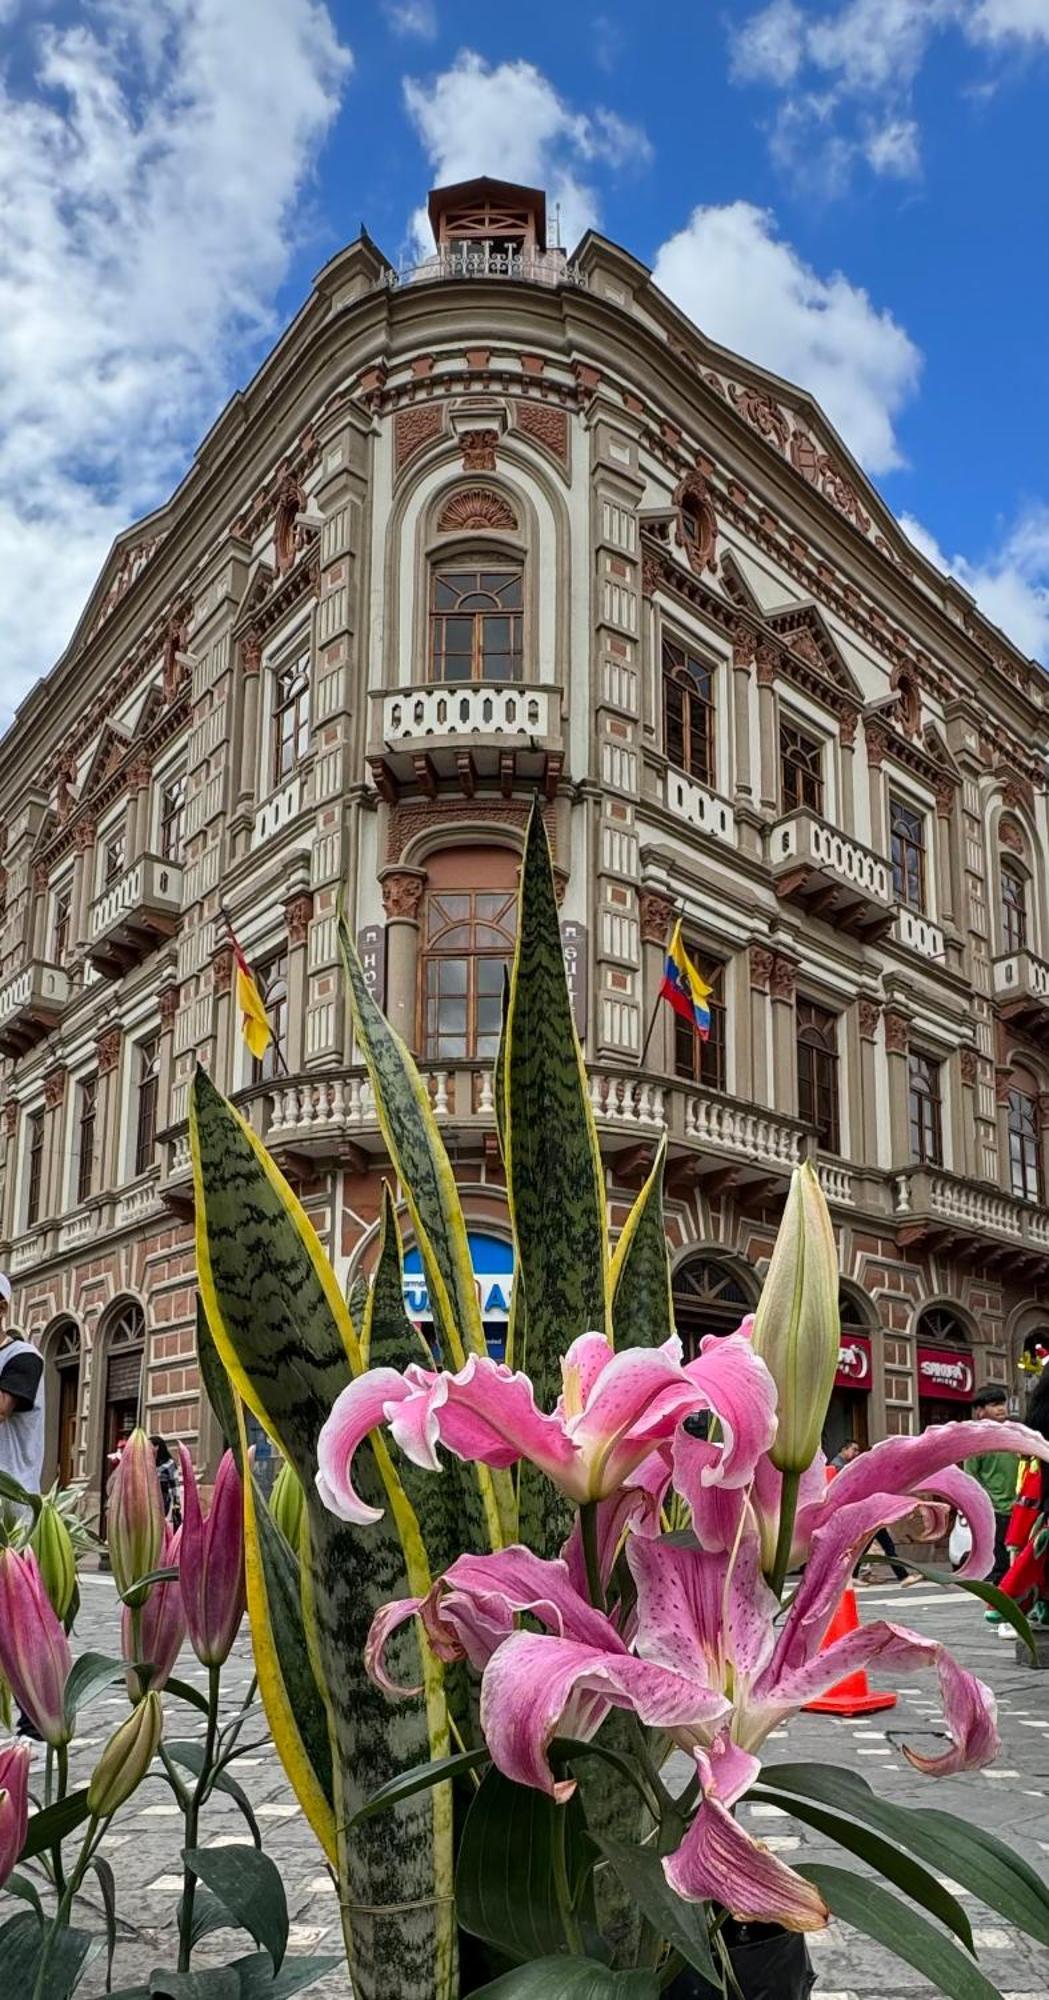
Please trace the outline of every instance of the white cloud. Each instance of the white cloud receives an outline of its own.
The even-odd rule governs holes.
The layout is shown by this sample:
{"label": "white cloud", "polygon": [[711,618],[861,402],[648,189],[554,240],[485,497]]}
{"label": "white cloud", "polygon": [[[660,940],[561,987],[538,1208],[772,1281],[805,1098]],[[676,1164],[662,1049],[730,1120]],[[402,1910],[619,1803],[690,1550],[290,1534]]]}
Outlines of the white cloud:
{"label": "white cloud", "polygon": [[1032,42],[1049,41],[1049,0],[979,0],[967,25],[970,38],[995,44],[1015,40]]}
{"label": "white cloud", "polygon": [[770,4],[744,22],[734,36],[731,50],[732,72],[736,80],[743,82],[762,82],[781,88],[792,82],[802,65],[805,49],[805,21],[800,9],[792,0],[771,0]]}
{"label": "white cloud", "polygon": [[[405,78],[404,102],[431,164],[436,184],[449,184],[483,174],[546,188],[550,213],[559,204],[563,240],[570,246],[598,217],[598,197],[588,173],[599,164],[616,169],[646,163],[652,152],[643,130],[600,106],[589,114],[573,111],[538,67],[522,59],[491,65],[476,53],[465,49],[448,69],[426,82]],[[413,219],[413,230],[423,255],[432,247],[424,214]]]}
{"label": "white cloud", "polygon": [[272,328],[271,309],[297,233],[308,227],[308,206],[298,210],[313,158],[335,114],[350,61],[322,0],[155,0],[145,10],[131,0],[94,0],[71,28],[37,24],[34,76],[17,88],[0,86],[0,184],[19,193],[0,208],[0,543],[5,553],[5,586],[0,601],[0,718],[63,650],[114,534],[166,495],[255,343]]}
{"label": "white cloud", "polygon": [[907,178],[916,175],[920,169],[920,148],[918,127],[914,120],[902,118],[890,118],[887,122],[869,129],[864,145],[865,155],[873,170],[879,174]]}
{"label": "white cloud", "polygon": [[823,278],[802,260],[794,248],[776,235],[773,217],[752,205],[739,200],[722,207],[696,207],[687,225],[659,248],[653,279],[714,340],[805,387],[815,396],[858,459],[872,474],[886,471],[902,462],[894,421],[918,382],[922,356],[890,312],[875,307],[866,291],[838,272]]}
{"label": "white cloud", "polygon": [[383,12],[393,33],[401,37],[431,41],[436,38],[438,31],[437,12],[432,0],[384,0]]}
{"label": "white cloud", "polygon": [[1049,663],[1049,506],[1041,503],[1028,506],[996,549],[977,562],[958,554],[948,558],[934,537],[915,517],[903,515],[899,524],[918,549],[938,568],[953,576],[973,595],[984,614],[1026,654]]}

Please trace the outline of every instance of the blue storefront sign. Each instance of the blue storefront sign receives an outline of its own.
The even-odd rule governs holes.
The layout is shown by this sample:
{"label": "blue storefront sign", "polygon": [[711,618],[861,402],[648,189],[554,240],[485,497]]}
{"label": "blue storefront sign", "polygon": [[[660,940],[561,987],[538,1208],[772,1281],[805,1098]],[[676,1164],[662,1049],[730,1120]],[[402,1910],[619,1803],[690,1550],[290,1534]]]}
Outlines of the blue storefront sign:
{"label": "blue storefront sign", "polygon": [[[489,1351],[493,1358],[501,1360],[505,1357],[506,1332],[509,1316],[513,1268],[513,1247],[504,1240],[480,1231],[468,1231],[468,1240],[478,1299]],[[418,1248],[414,1246],[404,1252],[404,1290],[406,1310],[410,1319],[420,1325],[427,1337],[431,1338],[432,1318],[428,1289]]]}

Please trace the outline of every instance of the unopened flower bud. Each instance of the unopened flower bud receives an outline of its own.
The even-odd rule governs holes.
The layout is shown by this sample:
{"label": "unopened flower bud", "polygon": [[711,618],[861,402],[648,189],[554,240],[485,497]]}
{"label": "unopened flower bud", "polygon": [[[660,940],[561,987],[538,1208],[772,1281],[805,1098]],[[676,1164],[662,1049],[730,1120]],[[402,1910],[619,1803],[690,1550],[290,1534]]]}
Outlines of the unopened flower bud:
{"label": "unopened flower bud", "polygon": [[76,1557],[68,1526],[52,1500],[44,1499],[30,1537],[30,1545],[35,1553],[41,1578],[51,1604],[59,1620],[65,1623],[74,1599],[77,1585]]}
{"label": "unopened flower bud", "polygon": [[827,1206],[814,1168],[808,1161],[794,1171],[783,1216],[755,1316],[752,1345],[771,1371],[778,1393],[778,1428],[769,1454],[774,1466],[784,1473],[801,1474],[810,1465],[818,1450],[838,1366],[840,1342],[839,1273],[835,1240]]}
{"label": "unopened flower bud", "polygon": [[107,1546],[112,1569],[120,1595],[135,1609],[146,1601],[150,1590],[136,1590],[132,1588],[158,1567],[163,1546],[165,1519],[162,1496],[153,1447],[146,1433],[138,1427],[129,1437],[111,1481],[107,1512]]}
{"label": "unopened flower bud", "polygon": [[0,1887],[8,1879],[19,1858],[25,1841],[28,1823],[28,1790],[30,1745],[19,1741],[0,1748]]}
{"label": "unopened flower bud", "polygon": [[87,1790],[87,1806],[89,1814],[96,1818],[107,1818],[118,1810],[135,1791],[146,1775],[161,1739],[163,1728],[163,1711],[159,1695],[151,1690],[110,1737],[92,1774]]}
{"label": "unopened flower bud", "polygon": [[272,1489],[269,1504],[271,1515],[295,1553],[299,1553],[305,1502],[302,1484],[290,1463],[285,1462],[282,1466]]}

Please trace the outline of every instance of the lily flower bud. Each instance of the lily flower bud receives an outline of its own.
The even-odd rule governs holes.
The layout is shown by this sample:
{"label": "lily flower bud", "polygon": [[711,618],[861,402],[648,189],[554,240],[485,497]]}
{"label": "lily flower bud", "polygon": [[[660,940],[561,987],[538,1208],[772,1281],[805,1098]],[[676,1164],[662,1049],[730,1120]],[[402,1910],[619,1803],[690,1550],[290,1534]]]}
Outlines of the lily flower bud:
{"label": "lily flower bud", "polygon": [[18,1703],[47,1743],[56,1748],[67,1743],[72,1732],[64,1713],[64,1691],[72,1660],[68,1638],[48,1599],[33,1550],[19,1552],[7,1547],[0,1549],[0,1672],[9,1684]]}
{"label": "lily flower bud", "polygon": [[0,1887],[8,1879],[18,1860],[25,1842],[28,1823],[28,1783],[31,1752],[28,1742],[15,1742],[0,1748]]}
{"label": "lily flower bud", "polygon": [[146,1433],[138,1427],[127,1440],[110,1485],[107,1512],[107,1545],[112,1571],[120,1594],[134,1609],[145,1603],[150,1589],[133,1589],[140,1580],[158,1568],[163,1544],[165,1520],[161,1489],[152,1445]]}
{"label": "lily flower bud", "polygon": [[773,1375],[778,1395],[778,1426],[769,1454],[773,1465],[783,1473],[799,1474],[808,1469],[819,1447],[838,1364],[840,1337],[838,1257],[829,1212],[814,1168],[808,1161],[794,1171],[786,1205],[755,1316],[752,1346]]}
{"label": "lily flower bud", "polygon": [[203,1665],[216,1666],[225,1663],[239,1629],[245,1606],[243,1491],[233,1454],[227,1450],[220,1463],[214,1484],[210,1513],[203,1518],[193,1464],[185,1446],[180,1446],[183,1483],[183,1522],[179,1562],[181,1591],[190,1642]]}
{"label": "lily flower bud", "polygon": [[146,1775],[163,1734],[163,1710],[159,1695],[151,1690],[109,1738],[91,1776],[87,1790],[88,1813],[96,1818],[107,1818],[117,1811],[135,1791]]}
{"label": "lily flower bud", "polygon": [[305,1502],[302,1484],[290,1463],[285,1460],[274,1483],[269,1502],[271,1515],[295,1553],[299,1553]]}
{"label": "lily flower bud", "polygon": [[43,1584],[56,1615],[64,1625],[74,1600],[77,1586],[76,1556],[68,1526],[52,1500],[44,1499],[29,1539],[29,1545],[35,1554]]}
{"label": "lily flower bud", "polygon": [[[157,1692],[164,1687],[175,1665],[186,1635],[185,1615],[178,1578],[155,1585],[140,1615],[138,1636],[140,1659],[152,1668],[148,1685]],[[161,1567],[177,1567],[182,1532],[166,1525]],[[135,1634],[132,1610],[124,1605],[121,1625],[123,1656],[128,1663],[132,1661]],[[130,1698],[135,1702],[143,1694],[143,1688],[133,1666],[129,1664],[127,1683]]]}

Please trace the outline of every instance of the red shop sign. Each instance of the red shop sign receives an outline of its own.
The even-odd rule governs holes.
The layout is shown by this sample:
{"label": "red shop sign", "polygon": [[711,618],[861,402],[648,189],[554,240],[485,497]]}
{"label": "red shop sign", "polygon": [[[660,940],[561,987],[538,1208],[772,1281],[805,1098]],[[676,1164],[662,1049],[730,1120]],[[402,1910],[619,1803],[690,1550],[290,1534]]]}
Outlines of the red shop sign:
{"label": "red shop sign", "polygon": [[835,1387],[868,1393],[872,1385],[872,1350],[869,1338],[850,1332],[842,1336],[835,1382]]}
{"label": "red shop sign", "polygon": [[969,1403],[972,1398],[974,1379],[972,1360],[966,1351],[943,1348],[919,1347],[917,1353],[919,1395],[931,1400],[944,1399]]}

